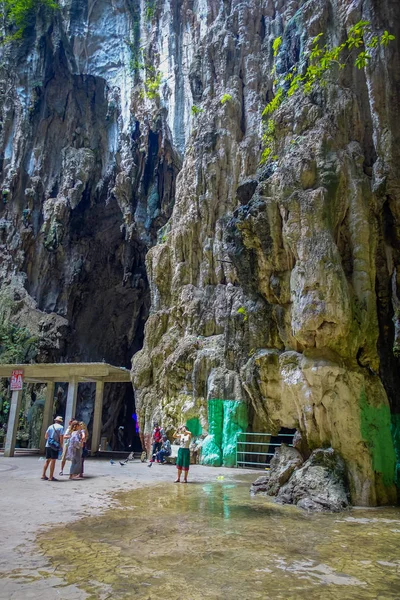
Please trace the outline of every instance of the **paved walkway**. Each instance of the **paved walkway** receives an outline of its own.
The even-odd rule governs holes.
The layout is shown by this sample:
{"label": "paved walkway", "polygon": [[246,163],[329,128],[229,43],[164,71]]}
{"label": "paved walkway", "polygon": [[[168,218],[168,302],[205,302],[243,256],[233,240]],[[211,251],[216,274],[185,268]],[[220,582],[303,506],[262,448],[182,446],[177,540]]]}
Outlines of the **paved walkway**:
{"label": "paved walkway", "polygon": [[[87,479],[80,481],[71,481],[57,475],[60,465],[58,460],[55,474],[61,481],[51,483],[40,479],[43,462],[38,456],[28,457],[0,458],[0,600],[26,600],[39,597],[43,600],[84,600],[88,595],[74,586],[65,586],[65,582],[52,573],[45,558],[40,555],[34,541],[38,532],[53,525],[67,524],[84,516],[97,514],[110,505],[111,493],[164,482],[173,483],[177,470],[171,465],[154,465],[150,468],[136,460],[121,467],[118,461],[112,466],[109,461],[90,459],[86,464]],[[196,465],[191,467],[189,479],[208,482],[222,475],[227,479],[239,479],[250,474],[249,470],[204,467]],[[253,471],[255,477],[261,475],[261,471]]]}

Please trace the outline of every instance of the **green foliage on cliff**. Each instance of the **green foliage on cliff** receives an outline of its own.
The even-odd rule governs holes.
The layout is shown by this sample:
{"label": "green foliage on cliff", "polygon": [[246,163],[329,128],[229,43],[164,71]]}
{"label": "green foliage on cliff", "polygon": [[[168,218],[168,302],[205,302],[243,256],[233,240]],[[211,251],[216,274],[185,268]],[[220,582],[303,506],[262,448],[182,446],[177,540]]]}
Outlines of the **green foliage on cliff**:
{"label": "green foliage on cliff", "polygon": [[224,93],[220,100],[220,103],[223,105],[227,103],[228,102],[232,101],[232,95],[228,94],[229,93]]}
{"label": "green foliage on cliff", "polygon": [[195,105],[194,104],[191,108],[191,112],[193,116],[197,116],[203,112],[204,112],[204,109]]}
{"label": "green foliage on cliff", "polygon": [[153,100],[159,99],[160,95],[159,94],[159,89],[161,82],[162,76],[161,72],[154,72],[154,68],[151,73],[147,75],[144,84],[144,89],[142,92],[142,96],[147,98]]}
{"label": "green foliage on cliff", "polygon": [[7,322],[0,324],[0,363],[23,363],[31,361],[37,355],[37,338],[30,333],[27,329]]}
{"label": "green foliage on cliff", "polygon": [[55,0],[0,0],[0,12],[4,20],[6,26],[12,26],[17,30],[11,35],[7,36],[4,42],[20,39],[22,38],[26,29],[39,9],[43,7],[53,11],[58,8],[58,2]]}
{"label": "green foliage on cliff", "polygon": [[[126,39],[125,42],[129,49],[130,54],[129,63],[129,69],[135,76],[142,68],[143,70],[145,66],[143,57],[143,53],[140,47],[138,47],[138,42],[133,38],[132,40]],[[140,38],[139,41],[140,44]]]}
{"label": "green foliage on cliff", "polygon": [[144,13],[145,19],[147,22],[151,22],[154,17],[156,9],[156,0],[145,0],[144,9]]}
{"label": "green foliage on cliff", "polygon": [[[347,65],[351,63],[359,69],[365,68],[371,59],[371,52],[380,46],[385,48],[396,38],[386,30],[380,35],[373,34],[369,21],[360,21],[350,29],[348,37],[342,44],[329,48],[327,44],[321,45],[324,33],[319,33],[313,40],[312,48],[309,57],[307,68],[303,74],[299,73],[295,64],[279,81],[275,79],[274,84],[277,88],[274,97],[266,106],[262,114],[265,124],[263,139],[263,149],[261,164],[265,163],[271,156],[273,152],[273,140],[271,136],[271,129],[275,130],[275,123],[272,116],[285,100],[298,92],[310,94],[317,84],[326,87],[328,75],[345,69]],[[272,48],[274,59],[278,56],[282,43],[282,38],[278,37],[274,40]],[[276,71],[275,64],[270,75],[275,75]],[[356,56],[354,50],[358,50]]]}
{"label": "green foliage on cliff", "polygon": [[248,313],[245,307],[243,306],[242,306],[238,308],[237,313],[243,316],[243,322],[246,322],[248,319]]}
{"label": "green foliage on cliff", "polygon": [[273,43],[273,56],[276,57],[279,51],[279,49],[282,43],[282,36],[281,38],[280,36],[276,38]]}

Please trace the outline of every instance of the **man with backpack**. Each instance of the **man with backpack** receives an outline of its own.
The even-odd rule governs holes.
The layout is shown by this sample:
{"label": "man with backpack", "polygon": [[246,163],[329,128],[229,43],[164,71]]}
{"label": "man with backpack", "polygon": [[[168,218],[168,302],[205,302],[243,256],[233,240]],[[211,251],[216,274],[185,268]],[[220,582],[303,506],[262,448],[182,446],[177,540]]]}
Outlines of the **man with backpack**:
{"label": "man with backpack", "polygon": [[[46,458],[41,479],[43,480],[56,481],[58,480],[54,476],[55,465],[60,449],[62,448],[64,431],[63,426],[63,421],[62,417],[58,416],[54,420],[54,424],[48,427],[45,435],[46,443],[45,452],[46,450]],[[47,469],[50,464],[50,470],[49,477],[46,476]]]}

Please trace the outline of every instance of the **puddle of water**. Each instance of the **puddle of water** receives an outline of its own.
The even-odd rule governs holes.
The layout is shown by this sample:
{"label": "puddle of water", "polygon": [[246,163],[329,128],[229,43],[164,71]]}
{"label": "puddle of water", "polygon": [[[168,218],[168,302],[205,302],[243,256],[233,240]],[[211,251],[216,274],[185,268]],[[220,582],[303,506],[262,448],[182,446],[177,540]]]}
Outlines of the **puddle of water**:
{"label": "puddle of water", "polygon": [[64,528],[53,528],[38,538],[38,542],[58,576],[88,592],[93,600],[106,597],[125,600],[135,598],[150,600],[162,597],[190,600],[218,599],[241,600],[322,600],[386,600],[400,599],[400,509],[359,510],[339,515],[309,515],[293,507],[281,507],[261,497],[250,498],[248,483],[225,482],[196,485],[170,484],[116,494],[121,508],[112,508],[99,517],[88,517]]}

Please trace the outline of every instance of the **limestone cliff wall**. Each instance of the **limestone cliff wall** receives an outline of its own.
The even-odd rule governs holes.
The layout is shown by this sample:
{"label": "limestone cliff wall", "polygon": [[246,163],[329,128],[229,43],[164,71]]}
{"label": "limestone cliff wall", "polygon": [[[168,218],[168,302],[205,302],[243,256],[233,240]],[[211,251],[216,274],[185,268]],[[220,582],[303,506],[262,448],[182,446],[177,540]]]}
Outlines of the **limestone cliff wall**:
{"label": "limestone cliff wall", "polygon": [[[202,9],[193,2],[191,31],[199,31],[199,38],[192,38],[191,93],[193,104],[202,110],[194,117],[177,186],[175,206],[163,241],[149,251],[146,261],[151,293],[151,312],[145,328],[144,349],[133,357],[133,377],[143,426],[148,429],[154,416],[161,417],[167,427],[182,419],[198,419],[206,432],[210,430],[208,403],[211,399],[240,400],[247,404],[250,423],[254,431],[267,430],[277,434],[281,427],[300,428],[311,448],[331,445],[342,454],[348,465],[353,501],[365,504],[394,500],[394,450],[390,432],[391,412],[399,412],[398,350],[399,188],[399,131],[396,122],[400,96],[399,35],[391,49],[377,51],[365,72],[349,67],[338,80],[310,96],[297,95],[282,105],[277,115],[277,155],[260,169],[261,112],[273,93],[272,42],[279,34],[283,41],[276,61],[280,74],[304,60],[314,35],[325,31],[329,45],[342,42],[349,28],[361,19],[369,21],[377,32],[389,29],[398,35],[399,3],[340,0],[217,2],[207,1]],[[229,94],[229,100],[222,104],[223,94]]]}
{"label": "limestone cliff wall", "polygon": [[[178,132],[185,128],[161,106],[158,96],[154,101],[141,100],[142,108],[133,110],[133,99],[139,97],[140,88],[133,68],[135,45],[149,41],[149,54],[151,50],[152,25],[145,15],[145,3],[134,0],[97,1],[83,0],[60,0],[59,9],[53,12],[42,8],[32,14],[21,39],[0,45],[0,312],[1,318],[26,327],[39,338],[38,361],[105,361],[129,367],[132,354],[142,346],[144,323],[148,315],[150,300],[144,257],[149,247],[155,243],[158,230],[170,217],[175,195],[175,183],[182,159]],[[108,395],[104,413],[105,433],[111,438],[117,421],[124,414],[125,390],[114,386],[113,393]],[[2,22],[2,36],[13,34],[13,29]],[[172,54],[164,73],[174,70]]]}
{"label": "limestone cliff wall", "polygon": [[[354,502],[372,504],[394,500],[394,453],[390,427],[400,413],[399,335],[400,330],[399,131],[396,120],[400,98],[400,5],[392,0],[100,0],[60,0],[60,9],[53,14],[39,9],[20,42],[1,46],[0,149],[1,184],[0,221],[0,285],[2,315],[26,326],[40,337],[40,360],[103,360],[125,365],[134,353],[132,376],[142,431],[147,435],[156,416],[168,430],[182,420],[194,422],[219,460],[224,461],[230,432],[247,427],[277,433],[282,426],[301,430],[310,448],[332,445],[347,462]],[[375,31],[390,30],[397,38],[389,47],[375,50],[369,66],[361,72],[349,65],[336,81],[308,96],[297,95],[282,105],[276,116],[276,155],[260,168],[263,107],[273,97],[273,39],[283,36],[276,63],[280,74],[305,61],[313,36],[325,31],[327,44],[339,44],[358,20],[368,20]],[[218,406],[220,431],[209,411]],[[120,398],[110,421],[114,422],[124,400]]]}

